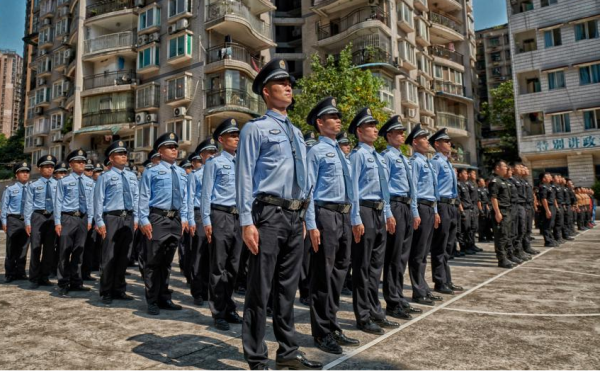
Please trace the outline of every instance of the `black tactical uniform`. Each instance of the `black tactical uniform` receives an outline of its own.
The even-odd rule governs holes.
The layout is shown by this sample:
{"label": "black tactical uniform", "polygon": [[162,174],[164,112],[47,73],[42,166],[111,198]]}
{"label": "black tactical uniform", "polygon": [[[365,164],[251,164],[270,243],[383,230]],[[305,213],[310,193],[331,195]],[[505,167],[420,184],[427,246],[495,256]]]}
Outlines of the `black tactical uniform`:
{"label": "black tactical uniform", "polygon": [[[553,247],[558,246],[553,236],[553,229],[556,215],[556,211],[555,202],[556,195],[554,187],[550,184],[546,184],[542,183],[539,188],[540,212],[540,225],[542,234],[545,242],[545,246],[549,247]],[[545,198],[547,200],[549,209],[551,213],[551,217],[549,219],[546,215],[546,212],[543,206],[542,202]]]}
{"label": "black tactical uniform", "polygon": [[499,210],[502,216],[502,220],[498,222],[494,214],[493,218],[494,242],[499,267],[512,268],[514,265],[508,259],[508,255],[511,248],[510,241],[511,219],[510,211],[511,205],[511,192],[509,182],[505,179],[496,175],[490,183],[488,187],[491,199],[497,199]]}

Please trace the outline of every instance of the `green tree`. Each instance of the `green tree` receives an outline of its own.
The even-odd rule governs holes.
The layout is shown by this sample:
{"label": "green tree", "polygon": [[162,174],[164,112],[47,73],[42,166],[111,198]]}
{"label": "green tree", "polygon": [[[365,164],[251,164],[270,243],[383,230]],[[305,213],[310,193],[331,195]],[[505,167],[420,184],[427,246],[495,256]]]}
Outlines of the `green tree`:
{"label": "green tree", "polygon": [[[327,96],[331,96],[336,98],[338,108],[342,114],[342,121],[343,131],[347,129],[355,114],[362,108],[368,106],[372,111],[374,117],[382,124],[390,117],[383,109],[385,105],[379,97],[379,91],[382,87],[383,81],[366,69],[357,68],[352,62],[351,44],[344,48],[337,59],[330,55],[322,61],[316,53],[311,58],[311,65],[312,73],[298,80],[296,88],[302,92],[295,96],[295,103],[293,109],[289,112],[289,116],[293,123],[304,132],[316,129],[306,123],[306,117],[316,103]],[[375,145],[378,150],[385,149],[385,144],[381,137]],[[350,139],[356,142],[355,138]]]}
{"label": "green tree", "polygon": [[18,162],[27,161],[30,157],[23,152],[24,144],[24,129],[20,128],[14,135],[7,139],[4,134],[0,134],[0,163],[5,171],[0,171],[0,179],[5,179],[13,177],[12,170],[12,166]]}

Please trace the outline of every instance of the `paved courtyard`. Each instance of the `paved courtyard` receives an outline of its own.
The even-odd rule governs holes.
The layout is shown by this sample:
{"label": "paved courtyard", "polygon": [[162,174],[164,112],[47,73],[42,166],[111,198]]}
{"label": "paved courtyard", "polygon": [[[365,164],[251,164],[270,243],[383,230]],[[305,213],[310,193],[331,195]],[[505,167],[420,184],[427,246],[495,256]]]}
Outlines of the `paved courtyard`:
{"label": "paved courtyard", "polygon": [[[330,369],[600,369],[600,228],[582,233],[574,242],[550,249],[541,248],[541,238],[537,236],[533,247],[543,252],[531,261],[511,270],[497,268],[492,244],[479,244],[485,251],[474,256],[452,260],[454,282],[465,287],[465,292],[452,296],[444,296],[444,301],[434,307],[421,307],[424,313],[383,336],[368,335],[356,330],[350,297],[343,297],[339,318],[348,335],[361,339],[361,348],[349,348],[340,356],[323,353],[311,344],[309,310],[297,301],[295,308],[297,339],[309,358],[320,360]],[[241,325],[234,325],[229,333],[214,330],[208,307],[194,307],[183,277],[174,263],[172,286],[175,291],[173,299],[185,307],[181,312],[164,311],[157,317],[147,315],[138,268],[129,268],[128,290],[137,299],[132,302],[114,302],[110,307],[101,303],[95,282],[91,293],[74,292],[69,299],[57,297],[54,286],[31,291],[24,280],[0,285],[0,338],[2,342],[0,368],[5,369],[224,369],[247,368],[241,348]],[[3,283],[5,234],[0,233],[0,279]],[[275,358],[276,346],[269,321],[268,342],[271,359]],[[236,296],[241,313],[244,298]]]}

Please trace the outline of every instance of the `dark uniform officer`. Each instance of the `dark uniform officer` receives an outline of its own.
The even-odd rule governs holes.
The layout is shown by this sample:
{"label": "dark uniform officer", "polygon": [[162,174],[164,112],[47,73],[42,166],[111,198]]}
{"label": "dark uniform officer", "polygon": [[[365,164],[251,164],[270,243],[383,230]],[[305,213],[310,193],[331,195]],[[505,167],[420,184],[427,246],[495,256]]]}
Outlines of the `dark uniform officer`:
{"label": "dark uniform officer", "polygon": [[510,189],[511,203],[511,207],[509,211],[510,215],[511,225],[510,229],[509,238],[510,243],[508,252],[507,256],[510,261],[517,264],[521,264],[524,261],[518,257],[517,238],[517,231],[514,224],[518,221],[518,190],[513,180],[512,174],[512,170],[509,166],[509,169],[505,178]]}
{"label": "dark uniform officer", "polygon": [[42,285],[47,286],[51,285],[49,277],[52,272],[53,266],[56,259],[56,234],[54,230],[54,221],[52,216],[53,210],[53,198],[56,192],[57,181],[52,178],[52,173],[57,161],[55,157],[50,155],[41,156],[37,163],[39,169],[42,176],[27,187],[27,195],[24,214],[25,224],[31,239],[31,255],[30,262],[29,277],[31,284],[30,288],[35,289]]}
{"label": "dark uniform officer", "polygon": [[125,293],[126,288],[125,275],[129,260],[129,255],[138,221],[139,185],[135,174],[124,169],[128,150],[123,141],[115,141],[105,150],[105,156],[112,159],[112,168],[99,177],[94,190],[94,217],[99,237],[102,241],[102,260],[100,286],[99,293],[103,302],[107,304],[111,303],[113,299],[129,300],[133,298]]}
{"label": "dark uniform officer", "polygon": [[84,168],[84,175],[89,176],[87,177],[92,178],[93,175],[94,165],[93,161],[91,159],[87,159]]}
{"label": "dark uniform officer", "polygon": [[471,221],[468,232],[470,235],[469,240],[471,244],[467,249],[471,254],[475,254],[484,250],[476,246],[475,235],[478,229],[478,219],[480,211],[479,208],[480,202],[476,184],[471,175],[474,171],[472,169],[469,173],[469,179],[466,183],[469,190],[470,194],[471,201],[473,205],[473,210],[471,214]]}
{"label": "dark uniform officer", "polygon": [[[525,207],[526,213],[526,234],[525,238],[528,240],[528,244],[524,246],[524,251],[531,255],[535,255],[540,253],[531,247],[531,241],[533,240],[532,231],[535,212],[535,206],[534,189],[531,183],[525,178],[526,174],[521,174],[521,180],[525,187],[526,193],[526,203]],[[524,170],[527,171],[527,168]]]}
{"label": "dark uniform officer", "polygon": [[3,229],[6,234],[5,279],[7,283],[16,280],[27,279],[25,270],[29,238],[25,228],[24,217],[24,213],[26,197],[26,190],[28,183],[31,166],[26,162],[18,163],[13,166],[13,172],[19,181],[9,186],[3,192],[1,218]]}
{"label": "dark uniform officer", "polygon": [[180,310],[182,306],[172,303],[169,287],[171,264],[180,238],[188,222],[187,183],[185,171],[175,164],[179,139],[175,133],[165,133],[158,138],[154,144],[154,149],[165,151],[161,155],[161,162],[145,171],[141,181],[139,201],[139,220],[144,233],[142,254],[146,301],[148,305],[148,314],[159,315],[160,309],[175,310]]}
{"label": "dark uniform officer", "polygon": [[247,123],[241,132],[236,163],[236,188],[237,204],[240,210],[240,220],[246,244],[253,252],[248,261],[248,286],[245,299],[242,334],[244,355],[252,369],[265,367],[268,359],[268,349],[264,341],[266,324],[266,309],[269,296],[273,286],[273,312],[274,333],[279,345],[277,353],[277,368],[322,368],[320,363],[308,361],[298,350],[295,335],[293,305],[301,268],[303,247],[303,222],[301,216],[306,183],[306,149],[302,134],[285,115],[286,105],[275,107],[273,101],[262,93],[264,89],[270,89],[270,83],[275,82],[281,90],[270,90],[289,106],[291,99],[293,78],[289,75],[286,62],[276,58],[264,66],[253,82],[253,93],[262,95],[269,108],[265,116]]}
{"label": "dark uniform officer", "polygon": [[563,207],[564,203],[564,194],[562,190],[562,186],[560,185],[558,176],[554,174],[553,181],[550,186],[554,189],[556,201],[556,214],[555,221],[553,229],[554,240],[560,244],[564,243],[565,241],[563,237],[564,217],[564,211]]}
{"label": "dark uniform officer", "polygon": [[[489,195],[489,191],[486,187],[479,184],[478,187],[478,196],[482,206],[482,211],[479,216],[479,223],[478,238],[479,242],[487,242],[492,240],[490,233],[490,223],[491,205]],[[482,179],[479,179],[479,183],[484,183]]]}
{"label": "dark uniform officer", "polygon": [[556,214],[556,196],[554,187],[550,183],[551,175],[547,173],[541,175],[542,179],[542,183],[540,184],[538,196],[540,201],[541,225],[541,231],[544,238],[546,248],[547,247],[555,247],[559,245],[554,239],[553,231]]}
{"label": "dark uniform officer", "polygon": [[471,228],[471,224],[473,217],[474,206],[471,197],[470,190],[467,183],[468,171],[465,169],[459,169],[458,174],[459,174],[458,189],[461,210],[460,221],[461,224],[460,229],[460,233],[458,234],[458,238],[461,249],[466,254],[473,254],[476,253],[468,248],[473,245],[471,240],[472,236],[470,232]]}
{"label": "dark uniform officer", "polygon": [[510,211],[515,210],[511,213],[513,236],[513,254],[519,259],[523,261],[531,260],[531,256],[525,253],[524,250],[529,244],[529,240],[525,238],[526,234],[526,212],[525,207],[527,200],[526,188],[522,181],[518,176],[518,170],[515,168],[513,176],[509,179],[515,187],[511,191],[515,190],[516,198],[516,204],[513,204],[513,209]]}
{"label": "dark uniform officer", "polygon": [[89,288],[83,286],[82,273],[81,269],[87,233],[92,228],[93,212],[93,190],[94,184],[93,180],[83,174],[87,153],[80,149],[72,152],[66,158],[74,172],[58,181],[56,195],[54,202],[54,214],[55,230],[60,238],[59,247],[58,280],[59,292],[60,296],[66,296],[69,291],[89,291]]}
{"label": "dark uniform officer", "polygon": [[495,170],[496,174],[490,182],[488,186],[492,204],[494,217],[493,218],[494,241],[495,249],[498,261],[498,266],[504,268],[513,268],[514,264],[508,259],[508,255],[511,248],[510,235],[512,226],[510,210],[511,206],[511,188],[508,180],[504,178],[508,168],[505,162],[501,161],[496,164]]}

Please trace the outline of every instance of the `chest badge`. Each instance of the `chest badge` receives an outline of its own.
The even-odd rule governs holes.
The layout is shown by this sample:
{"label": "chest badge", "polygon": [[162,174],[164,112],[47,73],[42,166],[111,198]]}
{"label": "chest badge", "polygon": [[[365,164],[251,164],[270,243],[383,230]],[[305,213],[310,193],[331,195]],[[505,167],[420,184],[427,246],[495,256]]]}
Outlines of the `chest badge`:
{"label": "chest badge", "polygon": [[333,153],[327,153],[326,156],[331,158],[335,157],[335,154]]}
{"label": "chest badge", "polygon": [[277,135],[281,133],[281,130],[277,129],[271,129],[269,132],[270,134]]}
{"label": "chest badge", "polygon": [[372,158],[368,158],[368,162],[372,163],[376,161]]}

